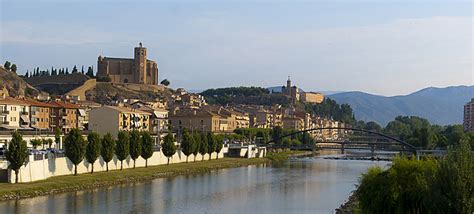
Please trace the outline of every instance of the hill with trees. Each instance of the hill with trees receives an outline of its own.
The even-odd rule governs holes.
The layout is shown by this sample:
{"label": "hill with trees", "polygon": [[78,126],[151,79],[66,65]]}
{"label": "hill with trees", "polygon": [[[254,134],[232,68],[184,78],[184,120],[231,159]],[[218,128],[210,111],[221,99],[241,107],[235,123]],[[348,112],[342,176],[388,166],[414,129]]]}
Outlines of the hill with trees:
{"label": "hill with trees", "polygon": [[0,90],[4,88],[8,91],[9,95],[14,97],[19,96],[33,97],[36,96],[41,93],[41,92],[26,82],[14,72],[12,70],[8,70],[2,67],[0,67]]}
{"label": "hill with trees", "polygon": [[207,102],[211,104],[217,104],[221,105],[236,104],[259,105],[273,105],[275,104],[286,105],[290,102],[288,98],[282,94],[271,94],[269,90],[264,88],[258,87],[230,87],[226,88],[208,89],[200,93],[200,95],[204,96]]}

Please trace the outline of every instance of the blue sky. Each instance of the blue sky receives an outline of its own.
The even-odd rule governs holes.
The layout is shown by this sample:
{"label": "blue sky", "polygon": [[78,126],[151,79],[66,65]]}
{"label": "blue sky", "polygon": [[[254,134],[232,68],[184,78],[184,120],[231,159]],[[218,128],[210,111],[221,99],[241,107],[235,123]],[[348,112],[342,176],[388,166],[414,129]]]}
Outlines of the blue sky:
{"label": "blue sky", "polygon": [[338,0],[326,1],[128,1],[13,1],[0,0],[1,17],[0,48],[0,61],[10,60],[18,65],[20,73],[38,66],[42,68],[96,65],[98,56],[132,57],[134,47],[141,41],[148,49],[149,58],[158,62],[160,79],[168,78],[174,87],[184,87],[188,89],[200,89],[230,86],[270,86],[283,85],[288,75],[292,77],[294,83],[306,90],[343,91],[355,90],[384,95],[406,94],[428,86],[473,85],[473,1],[409,1],[405,0],[379,1]]}

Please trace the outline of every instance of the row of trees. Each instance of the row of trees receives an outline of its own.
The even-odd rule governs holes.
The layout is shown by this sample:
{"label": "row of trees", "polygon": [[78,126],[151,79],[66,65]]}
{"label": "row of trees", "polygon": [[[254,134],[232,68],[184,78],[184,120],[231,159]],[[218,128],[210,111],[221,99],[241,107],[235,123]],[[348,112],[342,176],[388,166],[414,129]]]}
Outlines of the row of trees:
{"label": "row of trees", "polygon": [[280,138],[291,133],[296,132],[295,130],[285,129],[279,126],[277,126],[272,129],[256,128],[243,128],[235,129],[234,132],[236,134],[227,136],[230,139],[235,139],[240,140],[244,139],[255,140],[256,144],[261,144],[269,142],[271,140],[273,140],[275,144],[280,145],[287,146],[291,146],[310,145],[315,143],[314,139],[310,135],[309,133],[300,133],[281,139]]}
{"label": "row of trees", "polygon": [[[77,175],[77,167],[85,158],[91,165],[91,173],[94,173],[94,164],[101,156],[106,164],[106,170],[109,171],[108,163],[112,160],[115,155],[121,164],[121,171],[123,168],[123,161],[129,157],[133,160],[133,168],[135,168],[135,162],[141,156],[145,161],[145,167],[147,167],[149,158],[153,155],[154,149],[154,142],[149,132],[140,132],[135,130],[130,132],[119,131],[116,141],[109,132],[102,137],[98,134],[93,132],[89,134],[85,140],[78,129],[72,129],[65,138],[64,143],[65,155],[74,165],[74,175]],[[206,133],[190,133],[185,129],[182,134],[181,149],[186,156],[186,162],[188,162],[188,157],[193,153],[194,159],[198,153],[202,155],[209,154],[209,160],[213,152],[219,153],[223,147],[224,135],[214,135],[210,132]],[[26,163],[29,154],[26,142],[18,132],[14,132],[5,154],[6,158],[10,163],[9,168],[15,171],[16,179],[16,184],[18,181],[18,173],[21,166]],[[172,156],[176,153],[177,149],[173,135],[169,133],[163,138],[162,150],[163,154],[168,158],[168,165]],[[34,147],[47,144],[50,146],[54,142],[50,139],[33,139],[31,142]]]}
{"label": "row of trees", "polygon": [[151,135],[147,132],[140,132],[135,130],[130,132],[120,131],[116,141],[109,132],[101,138],[98,134],[93,132],[88,135],[86,141],[82,136],[78,129],[72,129],[66,137],[64,142],[65,154],[75,166],[75,175],[77,175],[77,165],[82,162],[84,158],[92,165],[91,172],[92,174],[94,170],[93,166],[96,160],[101,156],[106,164],[106,170],[109,171],[108,164],[112,159],[115,154],[121,165],[120,171],[123,169],[123,162],[129,155],[134,162],[133,169],[137,158],[141,156],[146,162],[145,166],[147,167],[147,160],[153,155],[154,149],[153,150],[154,144]]}
{"label": "row of trees", "polygon": [[357,127],[382,133],[397,137],[400,139],[417,147],[430,148],[445,148],[450,145],[458,144],[463,137],[466,137],[473,148],[474,146],[474,133],[465,132],[462,125],[449,125],[447,126],[433,125],[426,119],[415,116],[398,116],[392,121],[388,123],[386,127],[382,127],[378,124],[374,122],[370,122],[366,123],[362,122],[358,122],[356,126]]}
{"label": "row of trees", "polygon": [[4,68],[9,71],[11,71],[15,73],[16,73],[17,69],[17,65],[15,64],[10,63],[12,62],[6,61],[4,64]]}
{"label": "row of trees", "polygon": [[[202,160],[204,160],[204,155],[209,153],[209,161],[211,158],[211,154],[217,152],[216,159],[218,159],[218,155],[223,147],[223,143],[225,139],[225,135],[215,135],[210,132],[195,132],[191,133],[186,129],[184,129],[182,135],[182,139],[180,144],[181,150],[186,157],[186,162],[188,162],[188,158],[192,153],[194,156],[194,162],[196,157],[198,153],[202,155]],[[168,136],[172,136],[169,134],[164,138],[163,153],[168,157],[172,156],[174,153],[168,156],[165,152],[167,149],[165,145],[170,144],[170,140],[166,138]],[[169,158],[168,163],[169,165]]]}
{"label": "row of trees", "polygon": [[362,175],[356,193],[362,213],[464,213],[469,214],[474,211],[474,158],[468,141],[465,137],[455,146],[448,147],[448,154],[439,160],[433,159],[427,159],[419,161],[414,159],[400,158],[394,160],[392,166],[388,170],[384,170],[379,167],[369,168],[368,172]]}
{"label": "row of trees", "polygon": [[[68,67],[64,68],[57,68],[51,67],[51,69],[44,70],[40,70],[40,68],[39,67],[35,68],[32,72],[27,71],[25,75],[25,77],[30,77],[47,76],[66,75],[70,74],[79,73],[78,69],[76,65],[75,64],[73,68],[70,73]],[[89,66],[86,71],[84,70],[84,66],[82,66],[81,73],[86,75],[92,78],[94,78],[93,66]]]}

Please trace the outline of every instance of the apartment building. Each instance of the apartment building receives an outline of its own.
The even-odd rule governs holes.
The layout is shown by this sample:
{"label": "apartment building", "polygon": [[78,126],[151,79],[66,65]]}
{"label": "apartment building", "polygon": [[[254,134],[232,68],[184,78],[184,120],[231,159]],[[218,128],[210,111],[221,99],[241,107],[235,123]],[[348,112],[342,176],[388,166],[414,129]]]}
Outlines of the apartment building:
{"label": "apartment building", "polygon": [[470,102],[466,103],[464,106],[464,112],[463,123],[464,129],[465,131],[474,132],[474,98],[472,98]]}
{"label": "apartment building", "polygon": [[0,97],[0,129],[13,130],[30,129],[30,118],[29,114],[30,104],[26,103],[21,100],[5,96]]}
{"label": "apartment building", "polygon": [[221,130],[227,130],[228,126],[227,121],[221,116],[215,113],[206,110],[200,109],[186,109],[176,110],[176,109],[169,113],[169,119],[173,130],[179,133],[185,128],[191,131],[212,132],[221,132]]}
{"label": "apartment building", "polygon": [[51,130],[51,124],[50,126],[51,120],[51,112],[52,110],[55,106],[51,104],[37,101],[32,99],[26,99],[22,101],[30,105],[30,127],[36,130]]}
{"label": "apartment building", "polygon": [[150,131],[150,119],[151,113],[135,109],[129,108],[122,106],[103,106],[98,108],[92,109],[89,113],[89,121],[88,130],[96,132],[103,135],[110,133],[116,138],[119,131],[130,131],[134,130],[143,131]]}
{"label": "apartment building", "polygon": [[79,106],[74,104],[60,101],[52,101],[48,103],[52,105],[52,109],[50,115],[50,125],[52,130],[59,128],[63,133],[67,133],[72,129],[78,128],[78,112]]}

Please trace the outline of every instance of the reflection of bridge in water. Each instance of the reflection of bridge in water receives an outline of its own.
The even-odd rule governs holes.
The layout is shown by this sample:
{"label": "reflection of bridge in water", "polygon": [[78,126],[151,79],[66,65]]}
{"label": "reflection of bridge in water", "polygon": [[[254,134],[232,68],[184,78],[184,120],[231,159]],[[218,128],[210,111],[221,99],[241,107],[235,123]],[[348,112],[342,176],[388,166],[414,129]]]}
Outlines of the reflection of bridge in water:
{"label": "reflection of bridge in water", "polygon": [[[324,128],[317,128],[304,130],[291,133],[280,137],[280,138],[269,141],[273,148],[287,148],[297,150],[340,150],[343,155],[348,150],[366,150],[371,152],[372,157],[374,157],[376,151],[398,152],[402,154],[414,154],[418,159],[421,155],[428,154],[439,156],[444,154],[447,150],[434,150],[418,148],[395,137],[374,131],[355,128],[343,127],[328,127]],[[320,132],[324,130],[341,130],[346,132],[339,139],[333,140],[316,140],[315,144],[311,145],[297,145],[283,146],[274,143],[276,142],[280,142],[283,138],[295,136],[302,133]]]}

